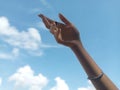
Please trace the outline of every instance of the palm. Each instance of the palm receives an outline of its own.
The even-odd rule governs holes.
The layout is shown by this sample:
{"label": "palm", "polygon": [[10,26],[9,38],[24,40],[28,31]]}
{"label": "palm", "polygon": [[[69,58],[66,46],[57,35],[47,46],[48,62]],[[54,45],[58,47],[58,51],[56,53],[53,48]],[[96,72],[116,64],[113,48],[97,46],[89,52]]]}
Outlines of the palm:
{"label": "palm", "polygon": [[69,41],[78,40],[79,38],[79,34],[75,27],[72,25],[59,24],[59,26],[57,27],[61,28],[61,38],[65,41]]}

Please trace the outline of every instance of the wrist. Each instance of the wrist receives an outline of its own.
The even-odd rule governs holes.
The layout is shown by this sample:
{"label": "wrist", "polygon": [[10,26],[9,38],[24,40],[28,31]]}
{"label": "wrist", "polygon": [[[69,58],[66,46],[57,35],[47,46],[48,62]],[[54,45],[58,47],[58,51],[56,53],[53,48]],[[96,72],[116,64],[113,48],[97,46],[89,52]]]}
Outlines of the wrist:
{"label": "wrist", "polygon": [[82,46],[82,44],[81,40],[77,40],[73,41],[73,44],[70,48],[73,50],[79,47],[80,46]]}

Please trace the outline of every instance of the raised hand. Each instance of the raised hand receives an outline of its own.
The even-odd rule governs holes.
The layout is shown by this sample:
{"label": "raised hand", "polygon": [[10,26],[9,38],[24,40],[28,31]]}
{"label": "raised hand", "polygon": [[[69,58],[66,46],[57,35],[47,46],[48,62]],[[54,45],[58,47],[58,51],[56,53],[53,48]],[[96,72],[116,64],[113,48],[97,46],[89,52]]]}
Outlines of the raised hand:
{"label": "raised hand", "polygon": [[74,27],[74,25],[70,22],[61,14],[59,14],[59,18],[60,18],[62,22],[63,20],[63,23],[57,22],[53,20],[52,20],[45,16],[41,14],[38,16],[41,17],[43,22],[44,22],[45,25],[50,31],[54,36],[57,42],[66,46],[71,47],[78,41],[80,41],[79,34],[78,30]]}

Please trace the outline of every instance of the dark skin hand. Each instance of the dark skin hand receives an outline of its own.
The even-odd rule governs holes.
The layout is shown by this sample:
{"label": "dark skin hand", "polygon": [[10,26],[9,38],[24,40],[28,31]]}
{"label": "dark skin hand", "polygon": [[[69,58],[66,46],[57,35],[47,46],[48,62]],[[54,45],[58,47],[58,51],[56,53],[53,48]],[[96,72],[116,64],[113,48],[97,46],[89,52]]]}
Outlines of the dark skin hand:
{"label": "dark skin hand", "polygon": [[40,16],[45,25],[50,31],[54,36],[57,42],[66,46],[71,47],[75,45],[75,43],[80,42],[79,33],[78,31],[73,24],[69,21],[61,14],[59,14],[59,17],[63,23],[57,22],[53,20],[50,19],[42,14],[41,15],[40,13],[39,18]]}
{"label": "dark skin hand", "polygon": [[53,20],[52,20],[45,16],[41,14],[40,13],[39,18],[40,16],[45,25],[50,31],[54,36],[57,42],[66,46],[70,47],[77,57],[79,61],[83,67],[88,76],[88,80],[89,78],[95,87],[96,89],[97,90],[118,90],[118,89],[110,79],[103,73],[102,72],[102,71],[90,56],[84,48],[82,44],[79,36],[80,36],[78,31],[73,24],[69,21],[61,14],[59,14],[59,17],[63,23],[57,22]]}

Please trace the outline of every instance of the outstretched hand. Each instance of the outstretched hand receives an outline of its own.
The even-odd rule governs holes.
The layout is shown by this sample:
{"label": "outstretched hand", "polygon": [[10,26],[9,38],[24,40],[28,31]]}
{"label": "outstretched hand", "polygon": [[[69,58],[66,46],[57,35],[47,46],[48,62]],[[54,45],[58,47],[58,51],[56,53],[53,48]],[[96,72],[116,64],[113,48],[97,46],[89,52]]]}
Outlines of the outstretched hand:
{"label": "outstretched hand", "polygon": [[70,47],[74,46],[75,42],[80,40],[79,36],[79,32],[78,31],[71,22],[70,22],[61,14],[59,14],[59,18],[60,18],[62,22],[63,20],[63,23],[57,22],[53,20],[52,20],[45,16],[41,14],[38,16],[41,17],[42,20],[45,25],[50,31],[54,36],[57,42],[66,46]]}

